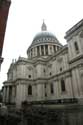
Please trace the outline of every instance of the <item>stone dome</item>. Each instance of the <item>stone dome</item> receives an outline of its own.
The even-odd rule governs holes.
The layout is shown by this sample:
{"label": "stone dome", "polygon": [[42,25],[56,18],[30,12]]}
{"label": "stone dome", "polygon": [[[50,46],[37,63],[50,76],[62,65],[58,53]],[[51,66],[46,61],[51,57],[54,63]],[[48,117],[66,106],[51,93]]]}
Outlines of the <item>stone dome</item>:
{"label": "stone dome", "polygon": [[33,41],[43,38],[52,38],[56,39],[56,38],[52,33],[45,31],[39,33],[34,37]]}
{"label": "stone dome", "polygon": [[38,45],[44,43],[42,44],[47,43],[45,44],[50,43],[55,43],[61,45],[57,39],[55,35],[50,32],[47,31],[47,27],[45,23],[43,22],[42,26],[41,27],[41,32],[38,33],[38,35],[37,33],[33,39],[31,46],[32,48],[34,45]]}
{"label": "stone dome", "polygon": [[29,57],[30,58],[35,57],[39,56],[37,57],[42,56],[47,56],[52,55],[61,48],[62,48],[62,46],[59,42],[55,35],[47,31],[47,27],[45,23],[43,22],[41,29],[41,33],[40,31],[38,34],[37,33],[33,39],[32,43],[29,48],[28,47],[27,53]]}
{"label": "stone dome", "polygon": [[39,32],[34,38],[32,42],[31,46],[34,45],[40,44],[44,42],[45,43],[51,42],[54,43],[59,43],[59,42],[55,36],[55,35],[47,31],[41,31],[43,32]]}

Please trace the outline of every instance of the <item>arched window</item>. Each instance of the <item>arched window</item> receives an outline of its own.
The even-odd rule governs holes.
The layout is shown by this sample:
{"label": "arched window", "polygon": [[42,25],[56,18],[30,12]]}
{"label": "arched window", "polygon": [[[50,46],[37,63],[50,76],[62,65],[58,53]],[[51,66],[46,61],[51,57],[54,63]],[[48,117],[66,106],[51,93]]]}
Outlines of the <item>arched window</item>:
{"label": "arched window", "polygon": [[28,95],[32,95],[32,86],[30,84],[28,87]]}
{"label": "arched window", "polygon": [[65,87],[65,83],[64,79],[61,79],[61,89],[63,93],[66,89]]}

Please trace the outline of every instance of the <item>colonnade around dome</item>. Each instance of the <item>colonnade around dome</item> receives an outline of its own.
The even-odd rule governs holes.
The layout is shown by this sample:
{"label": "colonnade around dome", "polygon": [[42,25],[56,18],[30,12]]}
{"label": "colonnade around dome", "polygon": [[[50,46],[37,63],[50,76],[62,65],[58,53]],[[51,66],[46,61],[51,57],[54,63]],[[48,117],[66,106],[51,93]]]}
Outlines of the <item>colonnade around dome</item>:
{"label": "colonnade around dome", "polygon": [[32,48],[31,48],[29,52],[28,51],[28,56],[29,58],[41,56],[47,56],[52,55],[58,51],[61,47],[61,46],[49,44],[45,44],[43,45],[36,46]]}

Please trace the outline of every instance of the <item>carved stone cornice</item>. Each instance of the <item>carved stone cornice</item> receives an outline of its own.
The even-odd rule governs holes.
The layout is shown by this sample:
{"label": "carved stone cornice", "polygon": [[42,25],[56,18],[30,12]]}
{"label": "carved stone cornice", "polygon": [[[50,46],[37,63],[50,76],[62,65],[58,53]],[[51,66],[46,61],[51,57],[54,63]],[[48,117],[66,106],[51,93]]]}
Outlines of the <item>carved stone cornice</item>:
{"label": "carved stone cornice", "polygon": [[76,30],[79,30],[82,26],[83,28],[83,19],[80,21],[75,25],[66,32],[65,39],[67,39],[68,40],[73,33],[76,32],[78,31]]}
{"label": "carved stone cornice", "polygon": [[75,62],[81,60],[79,59],[83,59],[83,54],[78,56],[77,57],[72,59],[72,60],[69,61],[69,64],[71,64]]}

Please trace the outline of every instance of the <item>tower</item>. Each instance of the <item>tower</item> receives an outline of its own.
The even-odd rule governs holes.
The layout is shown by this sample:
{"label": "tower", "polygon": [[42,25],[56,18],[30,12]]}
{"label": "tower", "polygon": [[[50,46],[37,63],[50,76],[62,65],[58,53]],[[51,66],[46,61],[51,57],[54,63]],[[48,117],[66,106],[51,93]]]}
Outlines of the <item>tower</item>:
{"label": "tower", "polygon": [[3,47],[4,39],[6,28],[7,21],[9,9],[11,1],[9,0],[0,0],[0,68],[1,66],[2,61],[3,63],[2,53]]}

